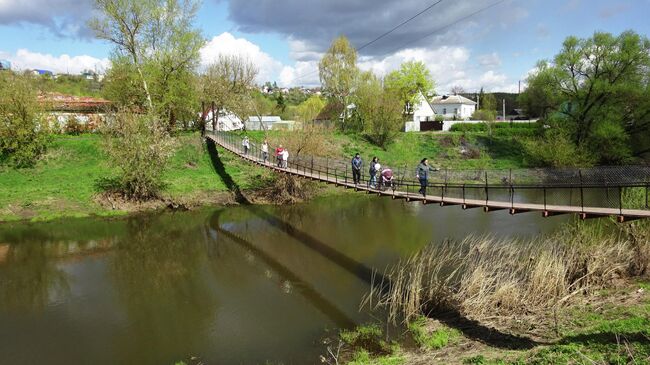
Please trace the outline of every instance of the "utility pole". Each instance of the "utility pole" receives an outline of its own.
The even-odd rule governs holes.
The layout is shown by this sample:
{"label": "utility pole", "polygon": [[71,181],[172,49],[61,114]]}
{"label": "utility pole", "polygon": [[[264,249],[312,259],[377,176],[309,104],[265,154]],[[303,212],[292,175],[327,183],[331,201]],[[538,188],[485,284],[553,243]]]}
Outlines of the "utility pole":
{"label": "utility pole", "polygon": [[503,120],[505,123],[506,119],[506,106],[505,99],[503,99],[503,104],[502,108],[503,114],[502,114],[503,116]]}
{"label": "utility pole", "polygon": [[521,92],[521,80],[519,80],[518,85],[518,94],[522,93]]}
{"label": "utility pole", "polygon": [[477,102],[476,110],[479,110],[480,108],[480,94],[478,93],[476,94]]}

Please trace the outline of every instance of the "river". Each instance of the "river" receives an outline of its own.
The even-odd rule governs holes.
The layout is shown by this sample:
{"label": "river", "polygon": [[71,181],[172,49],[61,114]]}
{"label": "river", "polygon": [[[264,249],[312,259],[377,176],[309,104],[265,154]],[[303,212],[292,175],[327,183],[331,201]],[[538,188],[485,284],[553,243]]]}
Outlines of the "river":
{"label": "river", "polygon": [[0,225],[0,364],[169,364],[195,357],[206,364],[316,363],[323,350],[322,338],[329,332],[367,322],[383,314],[359,308],[373,269],[381,269],[432,242],[436,243],[448,238],[462,239],[471,233],[523,238],[551,232],[569,220],[565,217],[542,218],[534,213],[511,216],[505,211],[486,214],[478,209],[464,211],[458,207],[440,207],[374,197],[343,195],[292,206],[207,208],[188,212],[146,214],[116,219],[95,218],[69,219],[45,223],[9,223]]}

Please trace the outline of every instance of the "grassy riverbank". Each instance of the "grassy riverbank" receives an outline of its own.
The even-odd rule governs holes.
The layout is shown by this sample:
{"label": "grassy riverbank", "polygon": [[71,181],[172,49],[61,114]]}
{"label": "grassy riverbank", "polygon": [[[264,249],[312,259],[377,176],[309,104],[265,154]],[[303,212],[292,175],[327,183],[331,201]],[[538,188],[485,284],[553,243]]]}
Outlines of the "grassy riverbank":
{"label": "grassy riverbank", "polygon": [[643,222],[621,225],[603,220],[569,226],[552,235],[529,242],[498,240],[491,237],[470,237],[459,243],[447,242],[434,245],[395,265],[384,274],[391,281],[388,290],[381,290],[383,284],[374,286],[374,293],[383,293],[367,297],[373,304],[387,311],[389,323],[408,323],[406,331],[393,331],[391,344],[379,328],[362,328],[350,333],[344,332],[329,345],[330,351],[335,345],[340,358],[329,353],[330,363],[371,364],[609,364],[650,364],[650,224]]}
{"label": "grassy riverbank", "polygon": [[99,185],[102,179],[113,177],[117,168],[110,166],[101,149],[101,136],[86,134],[78,136],[54,136],[47,153],[32,169],[13,169],[0,166],[0,221],[7,221],[27,219],[44,220],[67,216],[110,215],[121,215],[131,211],[163,207],[168,203],[194,205],[227,202],[231,199],[228,185],[233,183],[243,190],[254,190],[265,184],[269,177],[269,171],[246,163],[228,153],[223,153],[216,165],[198,134],[184,134],[177,137],[177,148],[165,176],[166,187],[163,192],[163,200],[139,205],[102,199]]}
{"label": "grassy riverbank", "polygon": [[[353,331],[343,331],[339,338],[330,340],[328,353],[322,356],[326,364],[375,365],[478,364],[501,365],[510,364],[514,365],[535,364],[541,365],[572,364],[650,364],[650,278],[626,282],[613,289],[601,290],[583,297],[557,314],[557,318],[551,320],[552,314],[509,317],[487,323],[487,328],[497,328],[487,340],[475,336],[479,323],[455,323],[451,321],[419,317],[410,322],[406,331],[394,336],[395,340],[387,342],[382,327],[374,325],[362,326]],[[461,324],[466,325],[462,332],[456,328]],[[557,326],[547,324],[557,321]],[[500,330],[509,335],[499,335]]]}
{"label": "grassy riverbank", "polygon": [[[344,134],[337,132],[333,132],[326,137],[326,150],[321,152],[320,155],[336,158],[350,158],[358,151],[367,162],[375,155],[385,164],[395,167],[406,165],[415,167],[423,157],[429,158],[434,165],[454,169],[500,169],[519,168],[527,166],[527,157],[522,143],[524,136],[520,136],[515,132],[527,133],[531,128],[516,129],[510,130],[503,130],[514,133],[499,135],[488,138],[486,133],[479,132],[465,133],[460,132],[438,133],[433,132],[413,133],[400,133],[393,143],[389,144],[386,149],[382,149],[370,143],[359,135]],[[279,131],[268,131],[269,141],[282,141],[289,132]],[[244,132],[254,140],[261,141],[265,134],[260,131]]]}
{"label": "grassy riverbank", "polygon": [[[219,204],[231,202],[233,196],[229,193],[235,187],[244,191],[253,192],[269,186],[273,176],[269,171],[246,163],[228,153],[222,153],[216,161],[197,133],[187,133],[176,137],[177,147],[165,176],[166,186],[160,200],[142,204],[136,204],[115,200],[102,194],[101,181],[115,175],[116,167],[109,164],[101,149],[101,137],[93,134],[84,134],[77,136],[57,135],[53,137],[46,154],[33,168],[17,169],[0,166],[0,221],[9,221],[29,219],[46,220],[69,216],[75,217],[93,215],[122,215],[134,211],[160,208],[170,204],[192,206],[207,204]],[[459,133],[436,134],[432,133],[403,133],[384,151],[358,136],[333,133],[327,137],[325,154],[335,158],[350,156],[359,151],[367,158],[378,156],[385,164],[414,166],[424,156],[429,157],[438,166],[460,169],[481,168],[516,168],[525,165],[525,158],[517,141],[509,136],[495,136],[490,142],[484,134],[470,133],[464,137]],[[287,132],[272,131],[269,136],[281,141]],[[247,132],[254,139],[262,140],[264,134],[260,132]],[[471,151],[469,156],[460,152],[463,148]]]}

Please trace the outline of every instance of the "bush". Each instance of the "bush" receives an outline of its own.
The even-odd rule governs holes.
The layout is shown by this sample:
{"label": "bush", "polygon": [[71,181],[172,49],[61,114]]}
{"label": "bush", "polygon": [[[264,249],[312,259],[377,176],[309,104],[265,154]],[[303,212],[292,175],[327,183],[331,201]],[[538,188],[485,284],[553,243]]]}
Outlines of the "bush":
{"label": "bush", "polygon": [[37,98],[36,90],[33,85],[33,80],[28,76],[24,76],[3,72],[0,76],[0,161],[6,161],[16,167],[31,167],[45,151],[49,136],[48,127],[43,118]]}
{"label": "bush", "polygon": [[527,153],[530,164],[534,166],[561,167],[585,167],[594,165],[596,159],[587,150],[578,147],[569,139],[567,135],[560,130],[550,130],[540,139],[524,142],[524,147]]}
{"label": "bush", "polygon": [[108,155],[112,163],[120,169],[119,175],[110,186],[110,190],[132,200],[144,200],[158,197],[160,191],[163,186],[162,176],[168,161],[174,151],[174,144],[164,125],[155,116],[145,115],[137,115],[129,113],[118,113],[105,124],[102,131],[105,137],[104,149]]}

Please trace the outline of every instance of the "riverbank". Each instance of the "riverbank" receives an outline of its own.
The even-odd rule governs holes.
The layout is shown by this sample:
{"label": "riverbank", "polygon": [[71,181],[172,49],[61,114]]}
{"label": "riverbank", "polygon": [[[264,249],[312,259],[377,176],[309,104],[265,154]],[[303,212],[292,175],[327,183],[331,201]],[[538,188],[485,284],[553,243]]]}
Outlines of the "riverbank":
{"label": "riverbank", "polygon": [[[247,163],[226,152],[215,158],[215,151],[210,151],[197,133],[185,133],[176,137],[177,148],[164,178],[166,185],[159,200],[141,203],[132,203],[103,193],[101,182],[115,175],[117,168],[110,165],[101,148],[101,136],[90,134],[53,136],[46,155],[31,169],[15,169],[0,166],[0,222],[26,220],[51,220],[63,217],[106,216],[124,215],[134,212],[168,208],[183,209],[207,205],[219,205],[236,204],[239,197],[232,194],[232,190],[241,191],[249,203],[269,203],[267,191],[273,188],[274,174],[266,169]],[[510,143],[512,139],[506,136],[496,136],[489,145],[485,136],[480,134],[469,134],[464,137],[458,133],[403,133],[385,150],[379,149],[358,136],[333,133],[327,137],[325,154],[338,158],[352,155],[358,150],[365,156],[377,155],[384,163],[396,166],[414,165],[424,156],[431,158],[437,166],[461,169],[476,168],[517,168],[526,164],[519,145]],[[315,195],[342,194],[344,190],[314,184]],[[270,131],[268,137],[280,141],[290,132]],[[254,139],[262,140],[263,132],[246,132]]]}
{"label": "riverbank", "polygon": [[164,177],[166,185],[160,199],[142,203],[127,202],[104,194],[101,188],[101,180],[113,177],[117,170],[116,166],[111,166],[101,149],[101,137],[93,134],[83,134],[78,136],[54,135],[46,155],[31,169],[13,169],[0,166],[0,221],[37,220],[49,220],[65,217],[104,216],[124,215],[135,212],[167,208],[182,209],[206,205],[224,205],[237,203],[230,190],[235,186],[252,202],[265,203],[264,197],[257,193],[272,183],[272,175],[268,170],[249,164],[230,154],[222,153],[216,161],[197,133],[189,133],[176,136],[177,148]]}
{"label": "riverbank", "polygon": [[[452,315],[447,318],[435,319],[420,317],[412,321],[406,331],[396,336],[394,342],[385,342],[385,332],[378,326],[364,326],[352,331],[343,331],[338,338],[327,340],[329,350],[322,358],[323,363],[334,364],[369,365],[373,364],[392,365],[467,364],[541,364],[646,364],[650,362],[650,277],[622,282],[615,287],[601,290],[581,298],[571,305],[556,313],[552,313],[495,318],[480,322],[467,321],[462,323]],[[491,338],[478,338],[473,334],[493,332]],[[364,337],[365,342],[356,340]]]}
{"label": "riverbank", "polygon": [[367,364],[583,364],[621,364],[650,363],[650,225],[644,221],[621,225],[606,220],[573,223],[550,235],[524,241],[496,239],[490,236],[469,237],[457,242],[451,240],[426,247],[416,254],[387,269],[381,283],[375,283],[363,305],[386,311],[388,324],[406,323],[406,330],[387,336],[377,324],[343,333],[333,341],[342,357],[334,363]]}

